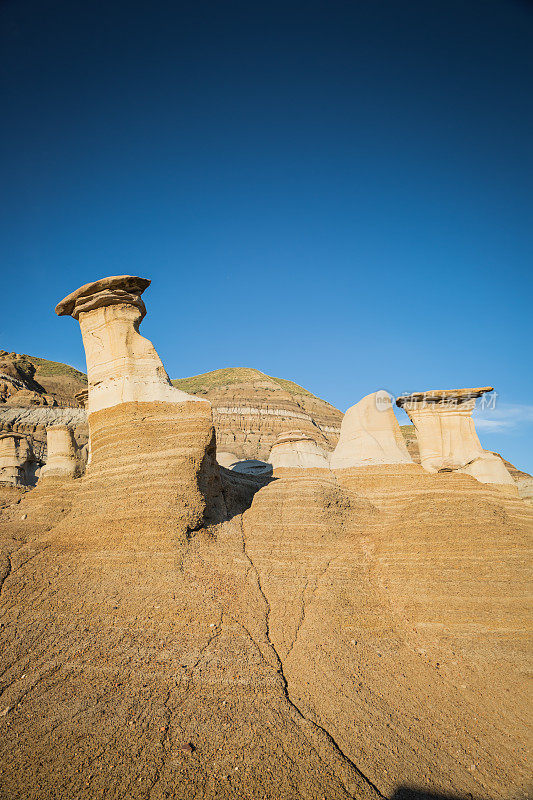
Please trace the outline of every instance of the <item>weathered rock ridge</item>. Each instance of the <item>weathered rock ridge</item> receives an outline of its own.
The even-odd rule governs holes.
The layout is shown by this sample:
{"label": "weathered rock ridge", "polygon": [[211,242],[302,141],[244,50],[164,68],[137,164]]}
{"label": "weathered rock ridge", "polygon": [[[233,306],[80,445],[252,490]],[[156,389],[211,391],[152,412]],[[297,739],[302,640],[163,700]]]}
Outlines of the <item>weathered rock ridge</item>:
{"label": "weathered rock ridge", "polygon": [[255,369],[243,368],[221,369],[189,378],[172,381],[175,386],[207,399],[212,403],[218,450],[235,454],[238,459],[258,459],[266,461],[278,436],[296,428],[309,435],[323,448],[328,451],[333,449],[338,439],[343,414],[332,406],[291,381],[271,377]]}
{"label": "weathered rock ridge", "polygon": [[28,355],[7,352],[2,350],[0,354],[0,410],[3,403],[8,402],[15,406],[52,406],[59,405],[76,406],[75,394],[88,384],[86,376],[71,366]]}
{"label": "weathered rock ridge", "polygon": [[[7,486],[0,503],[0,797],[12,800],[259,798],[271,800],[375,800],[393,795],[399,786],[482,800],[524,800],[528,795],[528,725],[531,720],[525,679],[530,668],[531,601],[527,591],[533,510],[521,500],[458,471],[434,472],[408,461],[327,468],[277,466],[272,474],[242,474],[218,466],[211,405],[168,390],[152,343],[131,338],[130,322],[140,311],[138,277],[121,276],[82,287],[62,304],[86,333],[97,329],[105,351],[92,361],[99,381],[89,380],[88,417],[92,458],[81,478],[67,474],[77,448],[62,434],[54,446],[59,469],[23,495]],[[361,438],[376,432],[377,458],[398,446],[396,429],[358,413],[347,434],[359,458]],[[288,439],[290,457],[307,460],[296,445],[311,440],[301,431]],[[143,398],[121,400],[122,388]]]}

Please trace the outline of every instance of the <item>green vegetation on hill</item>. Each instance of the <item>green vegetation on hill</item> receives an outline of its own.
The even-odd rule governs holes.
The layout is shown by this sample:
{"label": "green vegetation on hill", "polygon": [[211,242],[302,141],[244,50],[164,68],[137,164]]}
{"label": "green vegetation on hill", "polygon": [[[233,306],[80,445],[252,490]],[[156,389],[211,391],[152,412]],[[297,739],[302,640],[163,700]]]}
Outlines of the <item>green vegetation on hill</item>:
{"label": "green vegetation on hill", "polygon": [[295,383],[288,380],[269,376],[254,368],[225,368],[190,377],[172,380],[173,386],[189,393],[205,393],[212,389],[237,383],[252,382],[267,380],[275,383],[290,394],[314,397],[312,393]]}
{"label": "green vegetation on hill", "polygon": [[77,380],[81,383],[87,383],[87,376],[82,372],[69,365],[40,358],[29,355],[21,355],[22,358],[34,364],[36,368],[35,376],[37,380],[40,377],[59,377],[61,376],[70,377]]}
{"label": "green vegetation on hill", "polygon": [[400,427],[402,432],[404,436],[415,436],[416,434],[415,428],[414,425],[411,425],[407,424],[405,425],[401,425]]}

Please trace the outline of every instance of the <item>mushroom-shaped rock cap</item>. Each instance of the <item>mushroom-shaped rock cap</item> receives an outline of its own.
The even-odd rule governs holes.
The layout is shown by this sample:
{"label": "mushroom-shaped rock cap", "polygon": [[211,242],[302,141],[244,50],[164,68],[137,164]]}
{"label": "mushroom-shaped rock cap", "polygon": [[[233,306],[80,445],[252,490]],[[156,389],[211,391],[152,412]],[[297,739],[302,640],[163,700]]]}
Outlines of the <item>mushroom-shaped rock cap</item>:
{"label": "mushroom-shaped rock cap", "polygon": [[69,315],[78,320],[80,313],[89,311],[99,308],[122,303],[133,305],[139,309],[144,318],[146,311],[141,295],[150,284],[151,280],[135,276],[124,275],[106,277],[85,285],[70,294],[57,304],[55,311],[58,316]]}
{"label": "mushroom-shaped rock cap", "polygon": [[402,395],[396,399],[396,406],[401,407],[407,404],[416,403],[446,403],[454,401],[463,402],[482,396],[485,393],[493,391],[493,387],[488,386],[486,387],[468,388],[447,390],[428,390],[424,392],[415,392],[408,395]]}

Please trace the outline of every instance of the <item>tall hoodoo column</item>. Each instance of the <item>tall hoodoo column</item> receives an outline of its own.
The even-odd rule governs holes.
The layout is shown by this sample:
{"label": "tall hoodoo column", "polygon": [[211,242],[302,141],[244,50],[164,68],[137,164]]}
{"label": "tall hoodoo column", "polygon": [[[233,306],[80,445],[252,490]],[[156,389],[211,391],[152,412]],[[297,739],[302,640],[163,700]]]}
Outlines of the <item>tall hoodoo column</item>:
{"label": "tall hoodoo column", "polygon": [[58,303],[56,310],[57,315],[69,315],[79,321],[87,360],[88,384],[87,406],[90,437],[90,460],[85,474],[83,496],[90,512],[123,524],[125,540],[130,541],[133,534],[143,537],[144,546],[149,546],[149,538],[175,537],[176,532],[198,527],[214,506],[220,514],[220,484],[210,403],[174,388],[152,343],[140,335],[138,328],[147,311],[141,296],[150,283],[148,279],[132,276],[111,276],[83,286]]}
{"label": "tall hoodoo column", "polygon": [[491,386],[452,390],[432,390],[425,392],[419,392],[397,398],[396,404],[405,410],[415,426],[419,447],[422,467],[431,472],[448,471],[456,471],[470,475],[483,483],[515,485],[501,458],[482,448],[472,418],[472,412],[475,407],[476,399],[485,393],[493,390]]}
{"label": "tall hoodoo column", "polygon": [[269,462],[274,469],[282,467],[297,468],[319,468],[328,469],[329,465],[326,454],[312,437],[299,430],[292,430],[280,434],[273,445],[269,458]]}
{"label": "tall hoodoo column", "polygon": [[81,457],[79,452],[71,429],[67,426],[62,425],[58,425],[47,428],[47,459],[46,463],[41,470],[41,478],[57,477],[62,478],[73,478],[78,476],[81,472]]}
{"label": "tall hoodoo column", "polygon": [[331,469],[392,464],[408,464],[412,462],[399,426],[393,411],[390,396],[383,389],[367,396],[347,410],[342,422],[339,441],[330,458]]}
{"label": "tall hoodoo column", "polygon": [[134,276],[111,276],[85,285],[66,297],[55,308],[57,315],[69,315],[79,321],[86,355],[88,376],[88,414],[126,402],[165,402],[202,401],[198,398],[173,387],[153,344],[138,333],[139,326],[147,311],[141,295],[152,281]]}

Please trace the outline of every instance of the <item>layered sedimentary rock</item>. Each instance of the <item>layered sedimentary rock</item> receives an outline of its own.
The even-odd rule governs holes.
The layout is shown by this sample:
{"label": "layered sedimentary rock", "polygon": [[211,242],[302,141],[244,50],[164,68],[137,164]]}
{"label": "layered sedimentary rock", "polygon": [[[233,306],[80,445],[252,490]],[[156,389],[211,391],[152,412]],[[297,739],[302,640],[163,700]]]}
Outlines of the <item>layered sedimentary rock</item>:
{"label": "layered sedimentary rock", "polygon": [[25,435],[36,453],[44,457],[46,453],[46,429],[57,424],[66,424],[74,430],[77,442],[81,447],[88,441],[87,417],[74,397],[74,390],[86,383],[85,376],[73,368],[66,365],[12,352],[0,351],[0,431],[21,433]]}
{"label": "layered sedimentary rock", "polygon": [[346,756],[389,798],[400,783],[450,795],[485,797],[509,797],[527,792],[527,710],[525,676],[529,662],[528,648],[530,601],[525,584],[529,561],[527,540],[533,518],[524,505],[474,481],[466,475],[448,474],[432,475],[413,464],[351,468],[333,472],[281,470],[277,479],[257,493],[242,522],[247,554],[254,566],[269,609],[268,624],[270,639],[281,660],[291,699],[305,716],[319,721]]}
{"label": "layered sedimentary rock", "polygon": [[[141,294],[151,282],[134,276],[113,276],[83,286],[58,304],[55,311],[60,316],[69,314],[79,321],[87,358],[88,392],[87,404],[91,451],[83,502],[97,504],[93,515],[114,519],[125,528],[135,520],[137,531],[147,529],[151,538],[157,533],[159,523],[171,509],[175,512],[180,505],[185,530],[195,528],[203,521],[206,508],[205,493],[215,506],[221,499],[220,483],[215,458],[214,434],[210,404],[173,387],[152,343],[139,334],[138,327],[146,313]],[[106,488],[104,496],[98,497],[103,480]]]}
{"label": "layered sedimentary rock", "polygon": [[287,431],[298,428],[315,440],[321,448],[329,452],[333,449],[338,439],[343,414],[340,411],[292,381],[271,377],[255,369],[243,368],[229,368],[175,381],[175,385],[200,397],[204,397],[211,402],[217,438],[217,450],[236,454],[237,459],[256,459],[266,461],[277,437]]}
{"label": "layered sedimentary rock", "polygon": [[269,462],[275,470],[281,467],[292,468],[316,468],[329,469],[328,457],[325,452],[312,437],[299,430],[292,430],[282,433],[276,440],[270,453]]}
{"label": "layered sedimentary rock", "polygon": [[[416,464],[368,465],[343,469],[279,468],[274,477],[243,475],[216,465],[209,403],[144,399],[116,403],[89,413],[93,459],[85,475],[76,480],[41,482],[34,491],[5,502],[0,515],[0,754],[3,795],[34,800],[89,800],[105,796],[125,800],[234,800],[239,797],[267,800],[375,800],[393,795],[399,784],[447,796],[525,800],[528,791],[526,674],[531,611],[527,588],[532,510],[523,503],[458,472],[431,473]],[[140,380],[136,365],[124,360],[126,374]],[[111,380],[103,397],[114,399]]]}
{"label": "layered sedimentary rock", "polygon": [[412,461],[407,449],[404,438],[394,414],[390,398],[387,392],[381,390],[365,397],[346,412],[342,422],[339,442],[330,458],[331,469],[338,469],[358,466],[388,464],[406,464]]}
{"label": "layered sedimentary rock", "polygon": [[47,429],[47,462],[41,470],[41,480],[52,477],[61,478],[73,478],[80,475],[84,468],[82,453],[78,448],[72,430],[66,425],[57,425]]}
{"label": "layered sedimentary rock", "polygon": [[87,360],[88,390],[87,408],[89,414],[126,402],[193,402],[199,399],[173,387],[160,359],[151,342],[138,333],[138,328],[147,311],[141,296],[149,284],[149,280],[132,276],[112,276],[83,286],[62,300],[55,309],[58,315],[70,315],[79,321]]}
{"label": "layered sedimentary rock", "polygon": [[12,431],[24,434],[29,440],[36,454],[45,459],[46,455],[46,429],[55,425],[66,425],[73,430],[78,447],[82,448],[88,442],[88,428],[87,415],[83,408],[75,407],[39,407],[23,408],[2,406],[0,410],[0,431],[8,432]]}
{"label": "layered sedimentary rock", "polygon": [[[230,368],[174,381],[175,385],[189,393],[210,401],[213,407],[218,449],[235,455],[235,461],[246,459],[266,459],[278,434],[295,427],[302,428],[320,442],[320,446],[329,451],[336,445],[343,414],[332,406],[291,381],[271,377],[255,369],[241,368]],[[24,424],[23,432],[34,435],[35,441],[44,441],[44,426],[63,422],[73,427],[78,444],[83,445],[87,440],[86,416],[79,414],[78,420],[73,418],[78,412],[78,407],[85,408],[88,394],[86,376],[70,366],[31,356],[4,353],[6,368],[19,376],[8,379],[18,383],[15,389],[10,382],[9,403],[2,403],[2,376],[0,375],[0,429],[11,429],[11,422]],[[31,402],[17,403],[16,391],[29,388],[28,381],[30,374],[35,376],[37,393]],[[53,414],[44,395],[49,395],[50,401],[64,416]],[[0,357],[0,373],[3,361]]]}
{"label": "layered sedimentary rock", "polygon": [[405,410],[415,426],[419,449],[421,465],[430,472],[449,471],[458,471],[470,475],[481,482],[507,486],[514,491],[514,482],[502,460],[492,452],[483,450],[475,429],[472,413],[477,398],[492,390],[492,386],[479,388],[452,390],[435,390],[403,396],[397,399],[397,405]]}
{"label": "layered sedimentary rock", "polygon": [[31,445],[26,437],[21,434],[11,432],[0,434],[0,483],[20,487],[33,486],[36,481],[36,473],[40,465],[33,452]]}
{"label": "layered sedimentary rock", "polygon": [[[64,484],[54,494],[44,485],[2,514],[0,530],[25,539],[11,546],[10,569],[3,586],[4,729],[0,744],[5,791],[35,798],[93,797],[111,788],[115,797],[143,798],[155,784],[168,797],[361,798],[390,797],[399,783],[437,792],[485,798],[527,797],[526,705],[523,672],[527,669],[528,602],[526,591],[527,535],[532,513],[519,503],[461,474],[431,474],[414,465],[338,470],[281,470],[279,478],[258,489],[250,509],[212,528],[181,537],[183,519],[179,503],[154,520],[158,535],[148,538],[140,504],[130,519],[99,516],[98,504],[113,476],[92,487],[86,478]],[[145,446],[157,447],[158,433]],[[117,491],[114,511],[122,509]],[[101,450],[114,444],[101,439]]]}
{"label": "layered sedimentary rock", "polygon": [[[12,796],[68,798],[108,795],[125,798],[168,797],[312,797],[345,798],[348,792],[369,800],[380,796],[314,721],[304,718],[288,697],[278,658],[269,640],[266,603],[244,550],[239,504],[264,483],[229,473],[221,501],[219,472],[214,470],[214,440],[209,402],[142,400],[119,403],[89,413],[93,459],[85,475],[77,481],[42,482],[26,502],[8,507],[0,525],[8,566],[2,585],[2,656],[6,661],[3,724],[6,735],[0,737],[3,789]],[[208,530],[201,526],[210,514],[216,524]]]}
{"label": "layered sedimentary rock", "polygon": [[28,405],[46,406],[65,405],[76,406],[74,395],[87,383],[85,375],[69,365],[51,361],[37,357],[0,350],[0,410],[4,402],[15,406]]}

